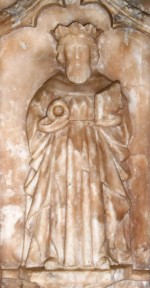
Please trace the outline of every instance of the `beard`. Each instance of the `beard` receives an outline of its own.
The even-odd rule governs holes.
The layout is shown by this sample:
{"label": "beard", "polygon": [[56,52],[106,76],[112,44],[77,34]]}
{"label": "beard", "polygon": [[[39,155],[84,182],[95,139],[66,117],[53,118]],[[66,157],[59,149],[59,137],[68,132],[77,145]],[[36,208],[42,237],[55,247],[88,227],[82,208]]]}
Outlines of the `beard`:
{"label": "beard", "polygon": [[77,62],[74,64],[70,63],[72,64],[67,65],[66,69],[66,73],[69,80],[74,83],[79,84],[81,84],[87,81],[89,78],[91,74],[91,68],[89,64],[82,63],[78,62]]}

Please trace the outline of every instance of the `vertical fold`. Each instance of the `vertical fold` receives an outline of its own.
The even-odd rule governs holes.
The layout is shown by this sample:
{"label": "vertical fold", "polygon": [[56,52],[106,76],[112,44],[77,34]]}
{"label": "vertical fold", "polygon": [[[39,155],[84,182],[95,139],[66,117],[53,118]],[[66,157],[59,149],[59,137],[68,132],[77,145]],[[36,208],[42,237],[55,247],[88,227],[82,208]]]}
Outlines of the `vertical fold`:
{"label": "vertical fold", "polygon": [[81,164],[82,170],[82,192],[81,190],[82,196],[82,204],[81,202],[82,208],[82,214],[83,228],[82,232],[83,238],[82,242],[83,260],[83,265],[86,266],[93,266],[93,262],[92,241],[91,220],[91,203],[90,176],[89,158],[88,143],[86,129],[87,129],[85,125],[83,123],[82,134],[83,141],[82,148],[82,160]]}
{"label": "vertical fold", "polygon": [[[49,220],[51,224],[50,234],[49,238],[50,238],[49,244],[50,250],[49,256],[56,258],[57,262],[61,264],[62,266],[64,263],[64,256],[65,234],[65,228],[66,222],[65,224],[66,204],[66,153],[66,149],[68,134],[68,128],[66,128],[63,132],[59,133],[60,132],[56,133],[56,140],[54,144],[55,146],[55,161],[53,169],[50,173],[52,176],[53,181],[51,197],[50,202],[50,218]],[[61,142],[57,140],[59,139],[57,138],[61,138]]]}
{"label": "vertical fold", "polygon": [[92,242],[93,260],[94,266],[101,266],[101,259],[106,256],[106,242],[105,223],[105,219],[104,206],[102,190],[101,178],[103,170],[101,158],[100,151],[99,143],[97,139],[95,128],[94,126],[87,126],[86,128],[88,148],[89,158],[90,183],[90,192],[91,214],[91,224]]}
{"label": "vertical fold", "polygon": [[76,172],[75,168],[75,164],[77,160],[75,157],[75,149],[74,144],[76,139],[75,138],[75,133],[73,129],[74,127],[75,126],[71,127],[70,125],[68,133],[67,148],[67,162],[66,181],[67,189],[66,210],[66,219],[65,240],[65,266],[74,266],[76,265],[76,261],[77,255],[76,256],[77,246],[77,238],[76,240],[77,234],[76,227],[77,227],[75,219],[76,219],[76,213],[75,209],[77,205],[76,204],[76,200],[75,177],[74,177]]}
{"label": "vertical fold", "polygon": [[[32,202],[27,218],[26,225],[26,231],[24,247],[24,257],[28,265],[36,266],[38,261],[41,267],[42,262],[45,260],[46,254],[46,247],[48,235],[47,223],[48,219],[48,214],[50,194],[50,189],[48,189],[49,183],[50,185],[51,178],[49,173],[50,165],[52,165],[52,160],[54,156],[53,149],[54,136],[50,138],[49,144],[43,156],[43,159],[39,168],[39,178],[33,195]],[[43,246],[43,237],[40,235],[44,235],[45,241]],[[38,255],[38,260],[34,258]],[[42,181],[44,177],[45,181]]]}

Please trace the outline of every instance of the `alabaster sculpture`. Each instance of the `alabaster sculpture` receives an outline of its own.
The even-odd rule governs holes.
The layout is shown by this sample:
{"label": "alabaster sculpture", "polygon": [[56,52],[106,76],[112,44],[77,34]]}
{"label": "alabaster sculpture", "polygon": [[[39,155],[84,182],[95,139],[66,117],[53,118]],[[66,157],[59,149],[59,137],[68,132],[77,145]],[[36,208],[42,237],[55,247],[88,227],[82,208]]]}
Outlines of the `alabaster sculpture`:
{"label": "alabaster sculpture", "polygon": [[[3,136],[2,153],[2,189],[5,193],[2,199],[1,262],[2,288],[107,288],[149,288],[150,283],[149,279],[150,257],[149,242],[150,238],[149,219],[150,204],[149,199],[149,140],[150,123],[149,119],[150,59],[150,25],[147,14],[137,14],[148,6],[143,2],[136,6],[129,7],[129,1],[116,1],[103,0],[95,3],[71,1],[52,3],[48,0],[42,1],[27,1],[2,1],[0,24],[2,37],[0,58],[2,75],[0,85],[2,97],[2,109],[1,124]],[[6,13],[10,13],[15,19],[7,17]]]}
{"label": "alabaster sculpture", "polygon": [[97,44],[97,29],[91,24],[84,26],[76,22],[66,27],[59,25],[54,32],[58,41],[57,52],[57,58],[61,65],[59,72],[45,83],[36,94],[30,104],[27,119],[27,133],[32,159],[30,163],[31,169],[25,185],[26,192],[29,197],[29,202],[27,214],[25,244],[25,266],[30,267],[40,267],[45,265],[49,268],[55,266],[82,268],[86,267],[109,268],[110,264],[130,264],[130,241],[127,236],[130,202],[123,183],[129,176],[129,170],[125,162],[129,155],[128,144],[131,132],[127,101],[122,93],[119,82],[112,82],[104,76],[97,72],[96,67],[99,55]]}

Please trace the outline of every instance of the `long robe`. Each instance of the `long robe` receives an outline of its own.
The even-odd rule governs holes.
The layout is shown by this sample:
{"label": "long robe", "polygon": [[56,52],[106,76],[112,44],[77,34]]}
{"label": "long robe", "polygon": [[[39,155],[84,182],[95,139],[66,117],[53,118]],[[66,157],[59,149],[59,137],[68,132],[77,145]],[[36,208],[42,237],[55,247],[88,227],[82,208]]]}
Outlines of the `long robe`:
{"label": "long robe", "polygon": [[[69,93],[51,93],[55,95],[45,108],[42,117],[37,117],[35,128],[32,127],[32,136],[29,140],[32,159],[30,164],[31,169],[25,185],[26,192],[30,201],[27,210],[24,252],[24,259],[26,267],[42,267],[49,262],[49,268],[60,267],[85,268],[85,267],[108,268],[110,264],[130,264],[130,248],[128,236],[130,202],[123,182],[128,179],[129,173],[125,160],[129,157],[128,144],[130,136],[130,123],[126,101],[121,92],[119,83],[115,82],[94,96],[91,92]],[[48,109],[53,105],[58,106],[62,102],[67,111],[66,124],[62,129],[63,116],[48,118]],[[39,101],[37,105],[43,105]],[[29,124],[33,124],[30,118]]]}

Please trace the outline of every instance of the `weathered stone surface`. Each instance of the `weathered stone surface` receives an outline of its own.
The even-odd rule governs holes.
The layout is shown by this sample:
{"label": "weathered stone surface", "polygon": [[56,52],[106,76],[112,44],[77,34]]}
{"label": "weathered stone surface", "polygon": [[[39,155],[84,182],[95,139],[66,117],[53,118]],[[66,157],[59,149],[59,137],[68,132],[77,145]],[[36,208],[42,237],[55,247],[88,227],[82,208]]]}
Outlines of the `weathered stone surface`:
{"label": "weathered stone surface", "polygon": [[7,8],[11,5],[17,2],[17,0],[1,0],[0,3],[0,10],[6,9]]}
{"label": "weathered stone surface", "polygon": [[[116,288],[129,287],[148,288],[150,284],[148,271],[150,267],[150,168],[150,114],[150,40],[149,5],[148,1],[138,1],[102,0],[103,6],[94,3],[83,5],[74,1],[66,1],[66,8],[61,1],[54,5],[49,0],[41,1],[16,1],[1,1],[0,12],[0,29],[1,33],[0,46],[1,133],[2,137],[0,169],[2,174],[1,189],[1,251],[0,258],[2,273],[2,287],[16,288],[83,287],[97,288],[111,287]],[[53,135],[56,140],[52,143],[53,152],[51,156],[43,156],[48,154]],[[98,130],[101,141],[94,140]],[[45,200],[48,195],[51,190],[51,199]],[[47,180],[48,186],[44,188]],[[132,269],[139,270],[134,273]],[[43,204],[47,209],[43,210]],[[95,154],[96,149],[100,150]]]}
{"label": "weathered stone surface", "polygon": [[74,273],[72,281],[68,278],[69,274],[68,272],[66,280],[64,277],[64,284],[61,276],[61,281],[59,281],[58,275],[55,275],[54,280],[52,273],[48,278],[45,274],[46,277],[43,280],[38,277],[34,280],[34,283],[28,282],[29,281],[10,279],[3,279],[1,286],[3,288],[65,288],[63,287],[72,288],[76,287],[80,288],[84,288],[86,287],[93,288],[108,288],[106,287],[115,288],[149,288],[150,281],[142,281],[126,280],[120,281],[110,285],[106,284],[109,281],[103,281],[103,280],[95,282],[98,280],[93,273],[93,281],[90,281],[89,276],[84,283],[83,279],[84,277],[81,278],[78,271],[77,280]]}
{"label": "weathered stone surface", "polygon": [[136,288],[145,288],[143,287],[148,288],[150,283],[150,282],[142,281],[132,281],[128,280],[130,281],[122,281],[118,283],[114,284],[108,287],[115,288],[129,288],[127,287]]}

